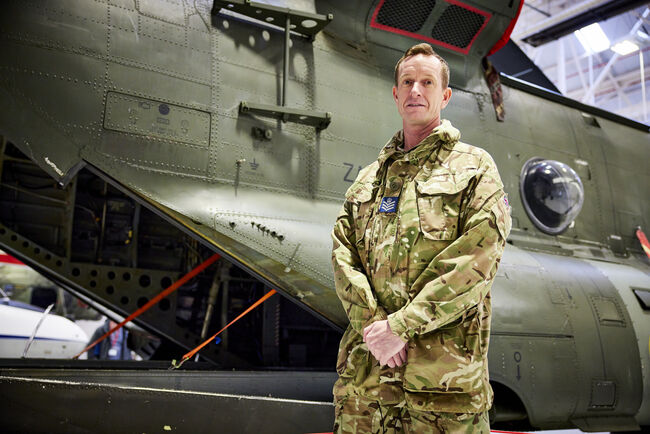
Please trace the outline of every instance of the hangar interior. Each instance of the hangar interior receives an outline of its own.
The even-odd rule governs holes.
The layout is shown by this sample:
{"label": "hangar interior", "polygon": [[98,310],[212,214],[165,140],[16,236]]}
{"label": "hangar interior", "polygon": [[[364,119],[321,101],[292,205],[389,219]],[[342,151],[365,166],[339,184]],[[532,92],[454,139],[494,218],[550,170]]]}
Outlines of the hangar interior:
{"label": "hangar interior", "polygon": [[[57,300],[59,287],[79,298],[60,309],[70,317],[83,317],[77,306],[87,304],[116,321],[148,304],[157,293],[212,256],[215,249],[195,236],[207,225],[136,194],[91,165],[78,167],[65,185],[59,183],[18,144],[3,138],[0,148],[0,240],[3,246],[31,266],[48,270],[51,282],[40,283],[29,299],[45,309]],[[273,288],[269,281],[259,278],[246,263],[223,259],[179,288],[175,296],[152,307],[137,324],[128,325],[139,362],[111,361],[112,380],[141,387],[176,388],[210,392],[208,376],[226,392],[256,394],[271,389],[275,397],[328,402],[342,329],[290,297],[276,295],[209,344],[193,362],[165,376],[140,378],[127,370],[168,369],[170,360],[179,358],[188,348],[193,348]],[[526,81],[576,101],[646,124],[650,119],[646,88],[650,38],[650,9],[645,2],[608,0],[531,0],[524,3],[510,43],[490,58],[497,68],[512,79]],[[526,408],[505,389],[500,395],[509,397],[501,411],[508,417],[505,427],[525,427]],[[56,371],[61,380],[66,380],[65,369],[81,366],[71,360],[35,362],[33,376]],[[83,361],[83,375],[74,378],[84,382],[101,382],[109,375],[95,372],[107,368],[105,362]],[[247,20],[226,11],[219,19],[229,23],[231,30],[246,34]],[[285,238],[258,221],[255,230],[279,242]],[[6,373],[18,365],[29,368],[31,361],[3,361],[0,366]],[[611,398],[612,383],[605,381],[593,387],[607,399]],[[291,3],[303,11],[315,12],[314,1],[298,0]],[[259,384],[253,385],[246,373],[228,374],[233,369],[256,371]],[[241,158],[238,163],[235,187],[239,179],[239,168],[259,163]],[[555,303],[561,304],[564,296],[557,287]],[[274,0],[265,3],[282,7],[287,2]],[[292,384],[284,383],[284,374],[293,375]],[[272,140],[261,131],[259,142]],[[256,258],[262,264],[269,259],[260,254]],[[624,247],[610,256],[627,254]],[[542,248],[564,252],[555,245]],[[603,245],[592,245],[594,251],[604,250]],[[57,288],[48,296],[47,285]],[[612,307],[613,317],[620,313]],[[184,375],[192,370],[202,373]]]}
{"label": "hangar interior", "polygon": [[[643,123],[648,123],[648,93],[646,89],[650,62],[650,12],[645,1],[577,0],[530,0],[525,2],[511,38],[552,82],[550,89],[575,100],[607,110]],[[525,80],[533,72],[526,69],[513,71],[511,75]]]}

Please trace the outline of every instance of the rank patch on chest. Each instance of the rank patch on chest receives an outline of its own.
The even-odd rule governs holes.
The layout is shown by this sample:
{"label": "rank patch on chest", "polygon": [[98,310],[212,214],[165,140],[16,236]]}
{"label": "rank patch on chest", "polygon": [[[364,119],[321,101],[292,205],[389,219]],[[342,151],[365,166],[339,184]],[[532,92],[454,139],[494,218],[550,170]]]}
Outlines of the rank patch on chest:
{"label": "rank patch on chest", "polygon": [[399,197],[383,197],[379,208],[379,212],[382,213],[392,213],[396,211]]}

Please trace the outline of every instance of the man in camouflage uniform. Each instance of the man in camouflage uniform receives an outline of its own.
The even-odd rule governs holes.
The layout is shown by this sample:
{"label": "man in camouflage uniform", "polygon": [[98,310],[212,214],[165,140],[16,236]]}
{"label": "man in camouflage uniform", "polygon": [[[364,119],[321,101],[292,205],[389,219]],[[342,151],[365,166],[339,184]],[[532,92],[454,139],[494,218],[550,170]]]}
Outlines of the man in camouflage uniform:
{"label": "man in camouflage uniform", "polygon": [[378,160],[362,170],[346,194],[346,200],[333,230],[333,260],[337,293],[351,322],[341,340],[337,364],[339,378],[334,387],[336,433],[489,433],[487,412],[492,405],[493,393],[488,381],[487,360],[491,313],[490,290],[511,224],[509,208],[495,163],[487,152],[459,141],[460,132],[445,120],[440,121],[440,113],[451,97],[448,65],[428,44],[419,44],[409,49],[396,65],[393,95],[404,126],[381,151]]}

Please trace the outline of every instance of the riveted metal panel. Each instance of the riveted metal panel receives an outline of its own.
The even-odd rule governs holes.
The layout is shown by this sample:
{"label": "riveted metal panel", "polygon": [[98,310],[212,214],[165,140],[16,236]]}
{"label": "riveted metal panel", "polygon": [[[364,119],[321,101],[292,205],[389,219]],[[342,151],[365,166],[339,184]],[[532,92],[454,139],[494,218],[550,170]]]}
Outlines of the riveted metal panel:
{"label": "riveted metal panel", "polygon": [[617,394],[616,383],[612,381],[602,380],[593,380],[592,383],[591,394],[590,407],[596,409],[611,408],[615,407]]}
{"label": "riveted metal panel", "polygon": [[[4,2],[2,17],[7,20],[11,20],[11,28],[21,28],[20,33],[13,35],[26,42],[41,43],[52,48],[72,50],[97,55],[106,54],[108,34],[108,5],[80,0],[73,0],[66,2],[28,2],[22,1]],[[17,13],[13,9],[15,8],[21,11]],[[79,43],[81,37],[83,42]],[[6,28],[4,23],[2,28]]]}
{"label": "riveted metal panel", "polygon": [[625,327],[626,325],[625,321],[623,317],[621,307],[615,299],[607,297],[591,297],[591,301],[599,321],[602,325],[619,326]]}
{"label": "riveted metal panel", "polygon": [[[531,422],[534,426],[543,426],[550,421],[565,417],[566,409],[576,407],[576,391],[580,388],[578,362],[575,350],[575,342],[570,338],[499,334],[492,333],[490,341],[489,362],[490,379],[505,385],[519,395],[528,409]],[[494,400],[500,400],[497,395]]]}
{"label": "riveted metal panel", "polygon": [[210,113],[166,103],[113,92],[109,92],[107,96],[104,127],[113,130],[192,144],[207,147],[209,143],[210,129]]}
{"label": "riveted metal panel", "polygon": [[179,76],[149,69],[143,70],[137,65],[126,64],[115,62],[108,65],[108,74],[113,85],[108,89],[117,92],[147,99],[157,100],[163,102],[172,103],[204,111],[210,110],[212,92],[208,82],[190,81]]}
{"label": "riveted metal panel", "polygon": [[[582,367],[579,376],[580,385],[578,389],[584,392],[579,396],[573,418],[591,417],[593,409],[608,402],[614,389],[625,390],[625,394],[618,395],[611,407],[617,415],[635,416],[641,402],[642,385],[642,373],[639,353],[633,328],[628,326],[630,322],[629,313],[621,309],[622,303],[617,287],[597,268],[585,261],[568,257],[564,258],[548,254],[534,253],[534,258],[545,269],[554,271],[545,279],[567,287],[568,304],[565,310],[568,319],[571,323],[575,339],[578,364]],[[626,369],[620,369],[621,360],[626,360]],[[594,389],[594,380],[599,384]]]}
{"label": "riveted metal panel", "polygon": [[203,147],[187,144],[126,133],[107,131],[101,137],[100,141],[95,147],[95,151],[92,155],[93,162],[108,168],[114,168],[121,165],[130,165],[140,170],[162,172],[170,174],[205,176],[207,167],[207,149]]}
{"label": "riveted metal panel", "polygon": [[[119,25],[112,29],[108,45],[108,53],[112,62],[136,66],[146,71],[155,71],[192,82],[209,83],[211,68],[211,57],[205,52],[187,45],[155,33],[156,21],[148,17],[143,17],[135,13],[121,9],[117,9],[116,13],[120,14]],[[140,30],[137,26],[139,22],[147,22],[147,32],[141,35]]]}
{"label": "riveted metal panel", "polygon": [[185,3],[181,0],[166,0],[163,8],[160,3],[154,0],[139,0],[136,4],[140,13],[144,16],[153,18],[160,21],[181,26],[185,25],[185,19],[186,15],[185,8]]}

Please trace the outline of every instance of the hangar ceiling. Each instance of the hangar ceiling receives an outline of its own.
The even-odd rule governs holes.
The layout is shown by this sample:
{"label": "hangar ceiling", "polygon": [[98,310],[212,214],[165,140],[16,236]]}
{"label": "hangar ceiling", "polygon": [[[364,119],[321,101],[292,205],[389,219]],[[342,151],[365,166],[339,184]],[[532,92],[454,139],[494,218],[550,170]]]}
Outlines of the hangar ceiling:
{"label": "hangar ceiling", "polygon": [[[644,123],[650,123],[650,89],[645,89],[648,85],[650,60],[650,9],[647,2],[605,0],[526,0],[521,15],[512,35],[512,39],[548,77],[564,96],[595,106]],[[565,36],[554,38],[551,34],[550,41],[534,46],[546,30],[552,34],[554,29],[562,29],[563,25]],[[595,18],[598,22],[585,27]]]}

